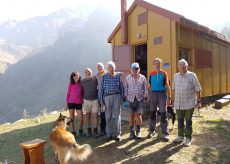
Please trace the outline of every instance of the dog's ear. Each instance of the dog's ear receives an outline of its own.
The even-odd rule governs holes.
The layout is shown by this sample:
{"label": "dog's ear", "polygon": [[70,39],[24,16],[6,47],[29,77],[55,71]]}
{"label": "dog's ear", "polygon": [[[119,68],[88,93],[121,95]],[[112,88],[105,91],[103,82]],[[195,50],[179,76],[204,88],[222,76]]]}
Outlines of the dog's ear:
{"label": "dog's ear", "polygon": [[59,118],[61,118],[63,116],[60,112]]}

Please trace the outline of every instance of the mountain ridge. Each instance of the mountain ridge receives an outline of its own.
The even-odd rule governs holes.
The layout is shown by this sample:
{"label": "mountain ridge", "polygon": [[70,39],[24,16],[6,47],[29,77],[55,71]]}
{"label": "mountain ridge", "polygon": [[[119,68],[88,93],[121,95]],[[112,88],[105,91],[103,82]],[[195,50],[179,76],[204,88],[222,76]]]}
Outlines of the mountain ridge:
{"label": "mountain ridge", "polygon": [[0,90],[2,91],[0,94],[0,122],[6,122],[18,119],[22,114],[25,108],[29,114],[36,114],[46,107],[48,112],[50,111],[64,107],[67,87],[69,80],[69,76],[72,71],[77,70],[83,75],[84,69],[88,67],[92,68],[95,74],[95,64],[98,62],[106,62],[111,59],[111,47],[107,42],[107,38],[118,21],[119,18],[113,15],[105,9],[98,9],[91,15],[86,23],[85,23],[83,28],[68,32],[57,40],[54,44],[40,50],[40,51],[26,57],[17,63],[11,66],[0,80]]}

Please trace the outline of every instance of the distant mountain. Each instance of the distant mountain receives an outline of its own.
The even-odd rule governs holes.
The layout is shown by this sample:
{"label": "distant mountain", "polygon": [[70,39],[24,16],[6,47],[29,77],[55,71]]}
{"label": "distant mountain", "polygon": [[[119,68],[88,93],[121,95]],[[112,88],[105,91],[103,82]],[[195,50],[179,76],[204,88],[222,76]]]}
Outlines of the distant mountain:
{"label": "distant mountain", "polygon": [[6,53],[4,53],[0,52],[0,60],[1,58],[0,63],[0,74],[3,74],[7,69],[9,65],[14,64],[18,61],[10,54]]}
{"label": "distant mountain", "polygon": [[[104,63],[111,59],[111,46],[107,42],[108,37],[119,20],[119,15],[113,15],[108,9],[100,8],[92,14],[81,29],[77,29],[63,33],[54,44],[28,56],[9,68],[4,76],[0,77],[0,122],[13,121],[22,117],[23,110],[26,109],[29,115],[37,115],[43,108],[47,108],[47,110],[59,109],[65,105],[65,96],[70,74],[73,70],[77,70],[83,73],[86,67],[91,67],[95,72],[95,64],[100,61]],[[79,20],[76,19],[71,22],[72,25],[78,24]]]}
{"label": "distant mountain", "polygon": [[[5,22],[0,25],[0,37],[7,41],[6,42],[15,44],[20,45],[26,45],[35,48],[39,48],[51,45],[55,42],[57,38],[57,34],[64,24],[70,20],[77,18],[79,16],[79,12],[74,11],[69,8],[64,8],[50,14],[46,16],[40,16],[32,18],[22,21],[12,21],[12,20]],[[78,26],[74,26],[77,28],[81,28],[84,24],[85,20],[80,20],[80,18],[78,18]]]}
{"label": "distant mountain", "polygon": [[88,8],[85,6],[81,6],[77,11],[67,8],[61,9],[46,16],[41,16],[33,18],[28,19],[23,21],[18,21],[10,20],[1,24],[0,25],[0,75],[6,71],[8,67],[17,62],[34,50],[49,46],[55,43],[57,39],[63,37],[66,33],[75,31],[79,30],[83,27],[85,23],[88,18],[90,11],[87,11]]}
{"label": "distant mountain", "polygon": [[7,53],[11,55],[17,60],[19,60],[25,57],[28,53],[32,52],[33,49],[31,47],[19,45],[11,44],[7,44],[7,43],[5,44],[0,44],[0,52]]}
{"label": "distant mountain", "polygon": [[0,74],[2,74],[7,70],[10,65],[14,64],[18,61],[23,58],[28,54],[32,52],[33,49],[30,47],[17,45],[13,44],[9,44],[2,42],[0,42]]}

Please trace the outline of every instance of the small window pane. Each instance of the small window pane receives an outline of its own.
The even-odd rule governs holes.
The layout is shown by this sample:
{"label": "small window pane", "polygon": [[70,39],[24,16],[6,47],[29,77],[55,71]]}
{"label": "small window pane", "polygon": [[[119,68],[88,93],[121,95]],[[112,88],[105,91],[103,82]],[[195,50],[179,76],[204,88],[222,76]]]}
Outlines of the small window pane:
{"label": "small window pane", "polygon": [[191,57],[190,52],[191,54],[190,49],[179,48],[179,60],[184,59],[187,61],[190,66],[191,64]]}

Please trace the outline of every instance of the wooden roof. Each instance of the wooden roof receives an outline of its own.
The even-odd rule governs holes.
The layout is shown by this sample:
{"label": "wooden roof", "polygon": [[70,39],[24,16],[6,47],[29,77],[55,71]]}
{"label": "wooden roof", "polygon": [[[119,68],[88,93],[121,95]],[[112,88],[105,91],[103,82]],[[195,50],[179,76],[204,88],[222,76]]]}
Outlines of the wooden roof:
{"label": "wooden roof", "polygon": [[[195,31],[197,31],[201,33],[203,35],[209,37],[226,42],[226,43],[230,44],[230,39],[225,36],[224,35],[217,32],[208,28],[208,27],[201,25],[196,22],[192,20],[188,19],[181,15],[165,9],[152,4],[147,2],[143,0],[135,0],[131,6],[128,10],[128,15],[130,15],[136,6],[139,6],[149,10],[153,12],[166,17],[174,20],[180,24],[189,28]],[[117,33],[121,26],[121,22],[118,23],[118,24],[111,34],[108,39],[108,43],[111,43],[112,39],[116,33]]]}

